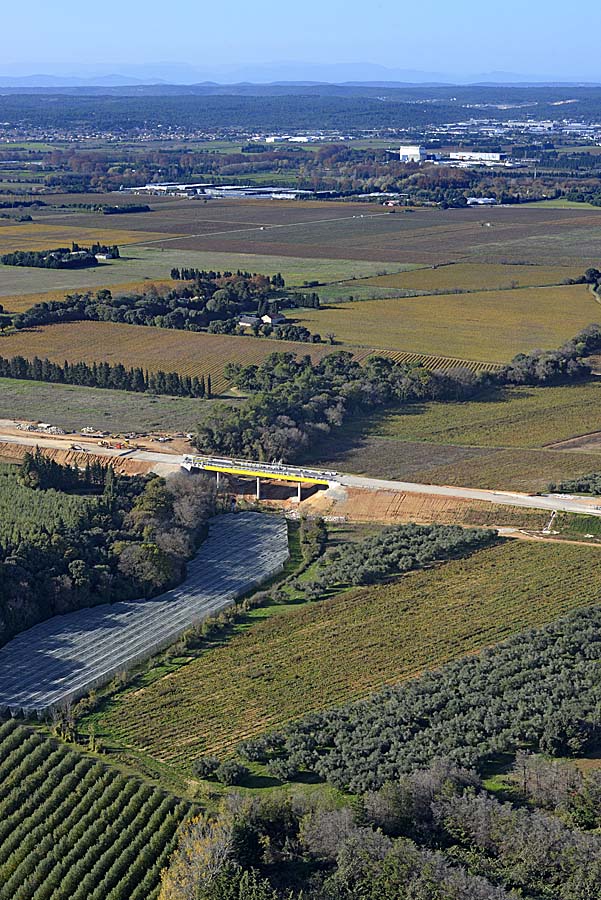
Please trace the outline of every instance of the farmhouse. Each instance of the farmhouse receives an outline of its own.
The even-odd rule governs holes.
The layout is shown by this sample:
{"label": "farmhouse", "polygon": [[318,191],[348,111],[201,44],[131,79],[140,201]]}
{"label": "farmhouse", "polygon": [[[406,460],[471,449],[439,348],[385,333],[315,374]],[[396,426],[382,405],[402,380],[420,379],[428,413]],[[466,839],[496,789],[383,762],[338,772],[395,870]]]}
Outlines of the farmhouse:
{"label": "farmhouse", "polygon": [[278,312],[273,314],[266,314],[261,317],[263,323],[273,325],[277,325],[286,323],[288,321],[286,317]]}

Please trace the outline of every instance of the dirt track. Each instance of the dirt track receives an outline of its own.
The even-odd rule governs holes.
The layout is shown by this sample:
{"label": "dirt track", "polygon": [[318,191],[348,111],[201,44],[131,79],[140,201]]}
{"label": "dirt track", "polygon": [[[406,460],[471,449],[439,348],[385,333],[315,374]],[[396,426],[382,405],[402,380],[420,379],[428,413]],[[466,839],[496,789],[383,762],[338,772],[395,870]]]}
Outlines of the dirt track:
{"label": "dirt track", "polygon": [[[116,456],[112,457],[103,456],[89,452],[79,452],[68,449],[46,448],[41,448],[44,455],[63,465],[70,465],[84,468],[87,463],[98,462],[104,466],[111,464],[116,472],[128,475],[145,474],[153,469],[154,463],[123,457]],[[0,458],[17,462],[21,461],[24,457],[26,452],[31,452],[33,447],[11,442],[0,442]]]}

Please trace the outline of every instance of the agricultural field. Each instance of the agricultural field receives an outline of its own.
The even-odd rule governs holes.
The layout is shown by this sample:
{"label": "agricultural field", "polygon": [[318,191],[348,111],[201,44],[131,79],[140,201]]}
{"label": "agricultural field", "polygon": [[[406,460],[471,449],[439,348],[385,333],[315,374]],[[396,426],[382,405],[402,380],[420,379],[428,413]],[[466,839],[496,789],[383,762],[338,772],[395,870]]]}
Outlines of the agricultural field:
{"label": "agricultural field", "polygon": [[575,478],[599,469],[601,460],[598,454],[544,450],[525,450],[507,449],[496,451],[468,462],[464,460],[449,466],[424,467],[417,475],[417,479],[432,483],[478,488],[486,488],[532,492],[546,492],[550,483]]}
{"label": "agricultural field", "polygon": [[220,393],[229,387],[222,374],[225,362],[232,361],[248,364],[259,363],[271,353],[282,351],[310,354],[316,360],[332,352],[332,346],[278,341],[251,337],[207,334],[114,323],[84,322],[46,326],[30,331],[13,333],[0,338],[0,354],[5,357],[19,355],[30,359],[36,356],[62,364],[66,360],[71,361],[123,363],[126,367],[139,366],[150,371],[176,371],[182,375],[211,376],[213,392]]}
{"label": "agricultural field", "polygon": [[549,483],[578,477],[601,468],[600,454],[548,450],[463,448],[458,446],[396,441],[374,437],[357,436],[350,441],[347,434],[347,440],[341,444],[335,439],[315,452],[310,459],[311,464],[355,474],[387,479],[478,488],[532,492],[547,491]]}
{"label": "agricultural field", "polygon": [[411,408],[398,414],[384,415],[369,432],[373,435],[403,441],[421,441],[477,447],[513,447],[538,448],[584,434],[601,431],[601,380],[596,379],[585,383],[550,387],[511,386],[499,389],[467,402],[455,403],[425,403],[416,411]]}
{"label": "agricultural field", "polygon": [[[599,443],[594,443],[594,433],[601,431],[599,408],[601,382],[595,381],[557,387],[508,387],[463,403],[427,403],[406,408],[401,412],[386,412],[355,419],[343,427],[336,437],[326,439],[312,456],[312,462],[350,472],[392,479],[483,488],[545,492],[549,483],[585,474],[600,468]],[[555,445],[575,436],[590,433],[593,437],[580,448],[571,443]]]}
{"label": "agricultural field", "polygon": [[126,777],[95,759],[81,755],[10,720],[0,727],[0,765],[2,774],[0,794],[0,897],[4,900],[29,900],[51,896],[57,900],[156,900],[160,885],[160,874],[175,846],[177,829],[189,813],[190,805],[136,779]]}
{"label": "agricultural field", "polygon": [[295,313],[294,320],[320,334],[333,333],[340,342],[387,349],[400,350],[500,363],[507,361],[517,353],[531,350],[537,347],[554,348],[592,322],[601,319],[601,311],[585,285],[525,288],[520,290],[492,291],[346,303],[316,310],[303,309]]}
{"label": "agricultural field", "polygon": [[[289,287],[302,287],[307,280],[331,284],[345,296],[352,293],[357,283],[351,279],[388,272],[398,272],[410,269],[412,265],[341,259],[264,256],[247,253],[220,253],[178,250],[174,247],[130,245],[122,248],[121,258],[89,269],[77,270],[58,270],[0,267],[0,303],[3,296],[20,297],[25,294],[35,294],[53,291],[97,290],[102,287],[111,287],[128,282],[159,281],[168,280],[171,268],[192,267],[222,271],[242,270],[267,274],[282,273]],[[378,288],[362,289],[365,295],[378,295]]]}
{"label": "agricultural field", "polygon": [[[556,208],[552,209],[519,206],[482,210],[429,208],[400,210],[394,213],[375,204],[345,203],[308,204],[303,201],[246,201],[222,200],[197,203],[176,200],[161,207],[162,229],[166,233],[161,246],[182,250],[313,258],[348,259],[428,265],[452,262],[470,262],[580,266],[597,262],[601,232],[601,210]],[[126,220],[118,226],[156,232],[151,213],[118,217]]]}
{"label": "agricultural field", "polygon": [[[227,361],[239,362],[245,365],[259,363],[273,352],[289,352],[303,355],[310,354],[315,361],[342,348],[328,344],[301,343],[246,336],[218,335],[115,323],[85,321],[72,323],[44,326],[31,330],[6,334],[0,337],[0,355],[6,357],[20,355],[30,359],[36,356],[62,364],[66,360],[72,362],[120,362],[127,366],[139,366],[150,371],[176,371],[182,375],[211,376],[213,391],[218,393],[227,390],[228,384],[223,377],[223,369]],[[493,370],[497,367],[493,364],[429,356],[423,357],[419,354],[383,353],[399,361],[413,361],[444,370],[461,365],[476,371]],[[359,361],[379,351],[373,348],[345,346]]]}
{"label": "agricultural field", "polygon": [[[22,313],[34,305],[43,302],[59,302],[63,300],[67,292],[63,289],[54,289],[56,290],[28,294],[0,295],[0,303],[8,313]],[[143,292],[153,286],[160,290],[169,290],[174,283],[168,280],[156,281],[148,279],[114,284],[110,283],[110,288],[114,293]],[[97,289],[104,285],[98,284],[95,288],[90,286],[81,291]],[[102,280],[102,273],[100,273],[100,280]]]}
{"label": "agricultural field", "polygon": [[15,419],[35,422],[49,421],[68,431],[76,431],[88,425],[98,430],[114,433],[161,431],[171,432],[188,431],[214,411],[221,402],[160,395],[156,396],[122,391],[0,378],[0,419]]}
{"label": "agricultural field", "polygon": [[507,265],[474,263],[456,263],[451,265],[430,266],[414,271],[392,275],[379,276],[363,279],[359,286],[371,286],[381,289],[390,288],[429,293],[460,290],[464,291],[505,290],[513,288],[561,285],[568,279],[580,277],[583,273],[583,268],[578,266]]}
{"label": "agricultural field", "polygon": [[41,250],[70,245],[74,241],[84,246],[88,246],[94,243],[126,245],[153,239],[150,234],[122,229],[115,229],[111,223],[106,221],[107,217],[103,217],[105,222],[100,222],[94,227],[74,227],[68,224],[54,225],[42,224],[38,222],[15,224],[8,220],[0,220],[0,255],[16,250]]}
{"label": "agricultural field", "polygon": [[597,604],[601,598],[601,553],[598,547],[514,542],[503,543],[432,570],[417,572],[383,586],[356,589],[313,604],[281,606],[279,614],[259,613],[255,624],[177,671],[145,687],[118,694],[94,723],[111,746],[140,761],[154,759],[183,775],[190,772],[192,760],[205,753],[230,754],[238,742],[314,711],[361,698],[385,686],[406,680],[423,671],[495,643],[526,628],[550,622],[571,610]]}

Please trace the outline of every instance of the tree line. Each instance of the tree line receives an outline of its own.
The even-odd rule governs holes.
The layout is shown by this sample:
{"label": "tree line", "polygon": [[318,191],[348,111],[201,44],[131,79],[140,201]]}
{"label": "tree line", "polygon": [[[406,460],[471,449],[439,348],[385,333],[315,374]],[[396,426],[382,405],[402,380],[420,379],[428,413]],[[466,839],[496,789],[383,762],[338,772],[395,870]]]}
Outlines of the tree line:
{"label": "tree line", "polygon": [[511,900],[590,900],[601,892],[601,837],[598,832],[601,779],[597,770],[583,776],[574,765],[549,763],[540,756],[520,753],[507,777],[505,791],[512,801],[502,801],[486,789],[478,773],[443,756],[390,781],[378,790],[366,792],[341,805],[330,798],[298,794],[273,796],[266,800],[233,795],[223,801],[217,815],[202,814],[188,821],[180,831],[178,847],[162,877],[161,900],[305,900]]}
{"label": "tree line", "polygon": [[[89,292],[69,294],[61,301],[43,301],[13,318],[14,327],[18,330],[44,325],[76,321],[105,321],[199,332],[206,330],[216,333],[247,333],[239,324],[239,316],[246,312],[258,317],[279,312],[281,308],[304,305],[319,308],[319,297],[315,292],[305,295],[298,292],[289,292],[286,296],[274,295],[274,281],[283,280],[280,276],[266,276],[247,273],[213,273],[194,270],[183,270],[185,274],[195,271],[198,275],[194,281],[161,292],[154,284],[142,293],[121,294],[114,296],[109,289],[103,289],[93,294]],[[306,328],[288,323],[275,329],[270,325],[259,322],[253,332],[258,336],[320,342],[319,336],[312,336]],[[284,328],[295,333],[293,337],[284,334]]]}
{"label": "tree line", "polygon": [[0,256],[0,263],[10,266],[25,267],[35,267],[57,269],[89,267],[99,265],[95,254],[106,254],[113,258],[119,258],[119,249],[117,245],[110,246],[99,244],[93,244],[90,248],[81,247],[77,244],[73,244],[71,249],[63,247],[39,251],[27,250],[17,250]]}
{"label": "tree line", "polygon": [[[4,511],[0,528],[0,644],[43,619],[87,606],[153,595],[183,580],[187,563],[206,534],[206,522],[214,510],[214,489],[204,477],[174,476],[167,480],[153,476],[118,477],[109,466],[101,473],[91,465],[76,476],[72,470],[60,471],[39,453],[26,455],[21,467],[8,467],[0,476],[0,508]],[[64,492],[77,490],[77,496]],[[89,496],[83,495],[89,484]]]}
{"label": "tree line", "polygon": [[222,408],[197,427],[194,441],[197,448],[227,455],[294,461],[306,455],[317,442],[339,427],[351,416],[362,411],[391,406],[397,407],[430,400],[445,401],[468,400],[488,390],[515,384],[547,385],[582,380],[590,375],[590,368],[584,358],[601,347],[601,326],[591,325],[557,350],[519,354],[499,372],[475,374],[465,369],[456,369],[449,372],[431,371],[421,364],[396,363],[388,358],[373,356],[360,365],[348,351],[338,351],[314,364],[309,356],[300,357],[291,353],[273,353],[259,365],[227,364],[224,371],[226,379],[251,396],[247,401],[232,408]]}
{"label": "tree line", "polygon": [[597,494],[601,494],[601,473],[592,473],[580,476],[576,478],[556,483],[550,483],[548,489],[551,492]]}
{"label": "tree line", "polygon": [[83,362],[57,364],[46,358],[42,359],[36,356],[31,361],[21,356],[6,358],[0,356],[0,377],[60,384],[66,384],[118,390],[205,399],[209,399],[213,396],[211,375],[191,376],[181,375],[176,372],[149,372],[139,367],[126,368],[120,363],[112,364],[104,362],[90,364]]}
{"label": "tree line", "polygon": [[76,492],[91,493],[98,490],[103,490],[108,494],[112,493],[114,478],[113,469],[102,465],[98,459],[87,460],[83,469],[70,465],[63,465],[42,454],[38,447],[33,453],[26,453],[20,466],[17,478],[20,484],[28,488],[46,491],[51,489],[63,492]]}

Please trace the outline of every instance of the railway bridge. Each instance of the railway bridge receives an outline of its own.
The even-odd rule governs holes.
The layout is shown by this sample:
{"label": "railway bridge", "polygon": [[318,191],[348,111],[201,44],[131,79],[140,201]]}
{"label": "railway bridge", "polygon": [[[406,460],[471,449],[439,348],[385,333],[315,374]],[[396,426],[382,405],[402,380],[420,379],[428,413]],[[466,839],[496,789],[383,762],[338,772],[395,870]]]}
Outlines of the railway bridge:
{"label": "railway bridge", "polygon": [[198,455],[188,455],[183,458],[182,467],[189,471],[195,469],[215,473],[218,486],[222,475],[231,475],[256,479],[256,498],[261,500],[261,480],[283,481],[297,484],[299,502],[302,498],[302,491],[303,485],[309,485],[330,486],[339,482],[338,473],[330,471],[322,471],[276,463],[270,463],[248,460]]}

